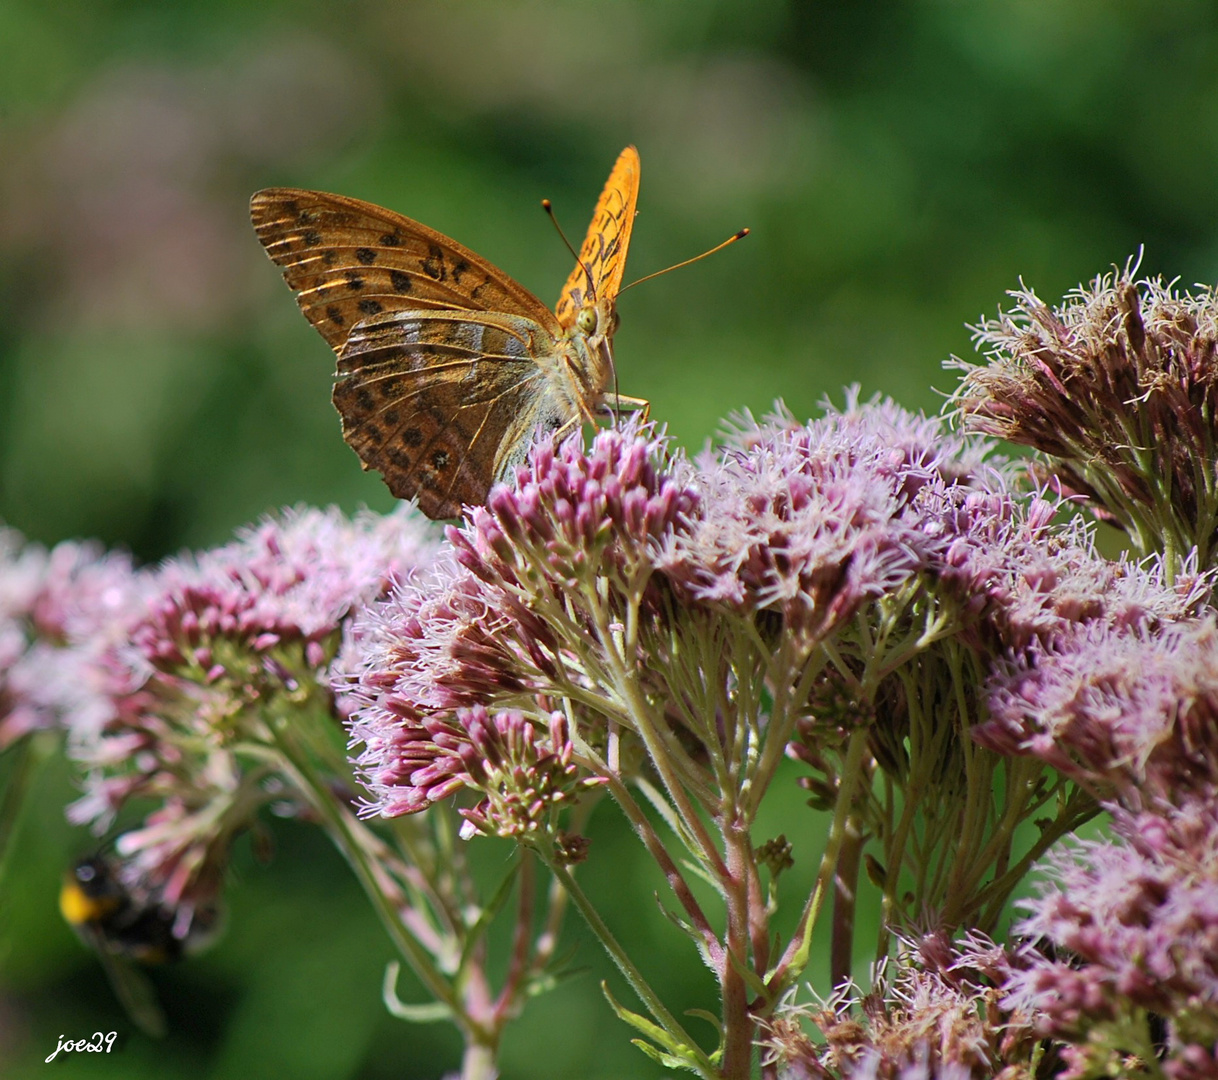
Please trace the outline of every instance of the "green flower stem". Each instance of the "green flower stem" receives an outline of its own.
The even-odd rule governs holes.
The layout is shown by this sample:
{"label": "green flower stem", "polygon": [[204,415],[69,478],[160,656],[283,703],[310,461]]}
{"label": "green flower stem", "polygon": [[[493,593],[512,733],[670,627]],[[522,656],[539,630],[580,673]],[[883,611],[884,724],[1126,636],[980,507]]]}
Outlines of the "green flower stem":
{"label": "green flower stem", "polygon": [[460,1080],[497,1080],[499,1073],[496,1062],[498,1050],[493,1046],[489,1046],[474,1042],[468,1042],[464,1048]]}
{"label": "green flower stem", "polygon": [[[685,787],[673,771],[672,761],[650,707],[640,689],[637,678],[628,671],[609,628],[605,610],[594,590],[585,589],[586,598],[593,613],[598,634],[607,655],[616,692],[627,704],[636,729],[643,740],[652,763],[664,783],[669,796],[680,813],[686,827],[697,840],[702,857],[717,878],[723,879],[727,872],[722,856],[704,826],[700,816],[687,797]],[[629,605],[636,608],[641,600],[642,587],[641,583],[630,594]],[[707,790],[700,796],[704,799],[714,796]]]}
{"label": "green flower stem", "polygon": [[680,870],[648,819],[623,782],[616,774],[608,773],[609,778],[608,787],[611,795],[620,807],[650,854],[662,871],[671,890],[688,915],[706,947],[717,957],[719,943],[716,935]]}
{"label": "green flower stem", "polygon": [[[300,716],[269,719],[272,737],[284,758],[284,768],[320,816],[327,832],[356,875],[395,946],[433,997],[444,1004],[468,1042],[493,1047],[497,1035],[481,1028],[469,1015],[454,989],[434,965],[430,956],[403,924],[397,906],[390,894],[393,887],[385,872],[370,854],[380,842],[350,811],[337,803],[323,777],[318,774],[310,757],[288,733],[299,725]],[[463,1080],[475,1079],[463,1073]]]}
{"label": "green flower stem", "polygon": [[[867,756],[867,727],[858,727],[850,736],[835,803],[834,813],[814,887],[801,913],[794,933],[782,957],[766,981],[771,1000],[776,1000],[794,979],[798,978],[806,961],[811,936],[839,862],[842,847],[847,838],[847,824],[852,811]],[[799,970],[791,971],[798,962]]]}
{"label": "green flower stem", "polygon": [[7,768],[0,796],[0,884],[5,880],[14,839],[18,832],[28,792],[59,743],[59,737],[53,732],[33,732],[5,751]]}
{"label": "green flower stem", "polygon": [[700,1048],[667,1009],[622,948],[591,902],[565,866],[556,863],[544,849],[537,848],[538,853],[556,879],[560,881],[591,929],[632,988],[669,1037],[682,1045],[697,1064],[703,1076],[711,1080],[720,1080],[721,1074],[710,1059]]}
{"label": "green flower stem", "polygon": [[[752,820],[783,758],[800,711],[810,695],[816,679],[829,661],[829,653],[818,646],[814,651],[798,645],[802,652],[802,670],[798,684],[792,689],[785,678],[770,679],[773,697],[769,724],[765,732],[763,748],[742,793],[748,820]],[[791,668],[770,664],[770,672],[788,670]],[[779,653],[798,646],[784,644]]]}
{"label": "green flower stem", "polygon": [[1010,894],[1026,876],[1032,867],[1058,840],[1070,834],[1097,814],[1100,808],[1091,797],[1081,792],[1074,792],[1057,818],[1042,827],[1040,837],[1017,863],[977,893],[976,906],[981,912],[975,925],[984,932],[995,926]]}

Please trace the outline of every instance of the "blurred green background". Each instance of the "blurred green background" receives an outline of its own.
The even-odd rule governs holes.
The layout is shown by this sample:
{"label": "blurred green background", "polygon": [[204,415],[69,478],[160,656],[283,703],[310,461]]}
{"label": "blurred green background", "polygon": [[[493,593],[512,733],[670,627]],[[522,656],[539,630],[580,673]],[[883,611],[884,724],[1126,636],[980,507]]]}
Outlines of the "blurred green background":
{"label": "blurred green background", "polygon": [[[1146,246],[1142,271],[1210,283],[1218,274],[1218,5],[1204,0],[986,0],[541,2],[0,0],[0,518],[40,541],[95,535],[146,560],[225,539],[234,527],[284,503],[390,506],[389,495],[344,445],[328,398],[333,356],[304,320],[247,224],[250,192],[277,183],[338,191],[396,208],[471,246],[552,304],[571,262],[537,205],[548,196],[576,243],[615,155],[629,141],[640,147],[644,174],[627,279],[690,256],[748,224],[747,242],[624,296],[616,352],[622,392],[647,398],[681,443],[696,450],[732,409],[764,410],[780,395],[801,416],[851,381],[931,411],[955,382],[941,361],[971,352],[966,324],[992,312],[1021,277],[1048,300]],[[269,868],[240,851],[228,936],[202,959],[156,975],[174,1030],[164,1046],[131,1035],[96,966],[59,920],[54,901],[63,867],[90,842],[62,824],[70,779],[53,762],[28,808],[0,912],[0,1068],[4,1075],[167,1077],[436,1077],[459,1060],[452,1032],[391,1021],[378,1004],[380,974],[390,950],[337,858],[307,828],[278,828],[278,855]],[[573,918],[568,931],[582,974],[531,1006],[504,1048],[505,1077],[659,1076],[609,1014],[597,986],[612,970]],[[710,982],[651,902],[651,872],[607,813],[596,819],[586,881],[623,935],[650,946],[650,968],[678,1008],[711,1005]],[[114,1054],[43,1062],[57,1042],[103,1029],[124,1032]],[[807,829],[797,792],[773,810],[774,832]],[[614,884],[637,878],[638,899]]]}

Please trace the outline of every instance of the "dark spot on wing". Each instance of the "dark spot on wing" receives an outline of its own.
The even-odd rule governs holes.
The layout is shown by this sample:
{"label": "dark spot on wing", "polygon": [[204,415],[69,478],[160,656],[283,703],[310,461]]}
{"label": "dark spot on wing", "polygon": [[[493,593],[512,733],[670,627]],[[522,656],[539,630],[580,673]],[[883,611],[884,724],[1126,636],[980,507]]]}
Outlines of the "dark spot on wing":
{"label": "dark spot on wing", "polygon": [[395,269],[390,271],[390,280],[393,287],[398,293],[410,293],[412,286],[411,278],[408,273]]}
{"label": "dark spot on wing", "polygon": [[395,409],[391,409],[383,412],[383,418],[386,423],[393,426],[397,426],[400,422],[400,413]]}
{"label": "dark spot on wing", "polygon": [[399,234],[395,233],[386,233],[380,237],[379,242],[381,246],[392,247],[399,246],[401,241]]}
{"label": "dark spot on wing", "polygon": [[469,262],[462,258],[451,268],[451,275],[454,282],[459,285],[462,274],[468,272],[470,268]]}
{"label": "dark spot on wing", "polygon": [[356,400],[361,409],[370,412],[375,409],[376,402],[373,396],[366,387],[361,387],[356,394]]}
{"label": "dark spot on wing", "polygon": [[366,298],[359,301],[358,307],[361,312],[367,315],[373,315],[382,311],[383,307],[377,300]]}
{"label": "dark spot on wing", "polygon": [[476,300],[480,298],[480,294],[489,282],[489,277],[472,289],[469,294],[471,298]]}
{"label": "dark spot on wing", "polygon": [[450,460],[450,456],[447,450],[439,449],[432,454],[431,461],[433,466],[438,470],[444,470],[448,465]]}
{"label": "dark spot on wing", "polygon": [[379,444],[384,442],[385,437],[384,432],[375,424],[366,422],[363,426],[363,432],[365,432],[369,440]]}
{"label": "dark spot on wing", "polygon": [[369,265],[376,260],[377,254],[373,249],[366,247],[361,247],[355,250],[355,255],[358,261],[364,265]]}
{"label": "dark spot on wing", "polygon": [[441,281],[445,279],[446,273],[444,265],[444,252],[438,245],[430,245],[428,256],[421,263],[423,271],[434,280]]}
{"label": "dark spot on wing", "polygon": [[338,306],[334,305],[329,305],[326,309],[326,314],[329,320],[337,326],[343,326],[345,321]]}
{"label": "dark spot on wing", "polygon": [[364,279],[359,274],[354,271],[348,271],[345,277],[346,284],[352,291],[360,291],[364,286]]}
{"label": "dark spot on wing", "polygon": [[322,241],[322,237],[319,231],[313,230],[307,230],[301,236],[302,243],[306,246],[318,246]]}
{"label": "dark spot on wing", "polygon": [[385,451],[385,455],[389,462],[399,468],[405,471],[410,469],[412,464],[412,458],[403,450],[397,446],[391,446]]}
{"label": "dark spot on wing", "polygon": [[405,445],[411,447],[416,447],[422,444],[423,440],[423,434],[418,428],[414,427],[404,430],[400,435],[400,441]]}
{"label": "dark spot on wing", "polygon": [[297,216],[297,223],[303,225],[311,225],[317,223],[320,217],[319,213],[314,210],[305,209],[300,211]]}
{"label": "dark spot on wing", "polygon": [[331,248],[324,251],[322,255],[322,261],[327,266],[332,266],[338,259],[338,250]]}

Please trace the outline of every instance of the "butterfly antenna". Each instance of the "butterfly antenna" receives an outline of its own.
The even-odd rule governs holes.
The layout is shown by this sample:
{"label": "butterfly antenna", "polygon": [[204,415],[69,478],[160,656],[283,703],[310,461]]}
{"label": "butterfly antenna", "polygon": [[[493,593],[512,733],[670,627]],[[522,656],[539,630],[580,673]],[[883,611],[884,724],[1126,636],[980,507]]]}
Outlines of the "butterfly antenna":
{"label": "butterfly antenna", "polygon": [[551,201],[543,198],[541,202],[543,209],[550,218],[565,246],[584,272],[588,282],[589,294],[595,300],[595,288],[590,270],[580,257],[568,239],[557,220]]}
{"label": "butterfly antenna", "polygon": [[639,284],[672,271],[689,265],[709,256],[742,239],[749,234],[750,229],[744,227],[726,240],[699,255],[637,279],[621,289],[618,295]]}

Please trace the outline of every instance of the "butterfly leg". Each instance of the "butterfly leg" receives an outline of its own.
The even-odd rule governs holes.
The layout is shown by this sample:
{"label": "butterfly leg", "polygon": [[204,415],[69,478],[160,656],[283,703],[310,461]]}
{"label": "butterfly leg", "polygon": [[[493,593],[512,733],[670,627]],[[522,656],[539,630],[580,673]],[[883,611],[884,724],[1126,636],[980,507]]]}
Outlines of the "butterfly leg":
{"label": "butterfly leg", "polygon": [[606,401],[606,409],[616,417],[626,413],[641,413],[640,421],[644,422],[648,420],[650,412],[650,404],[649,400],[617,394],[614,398]]}

